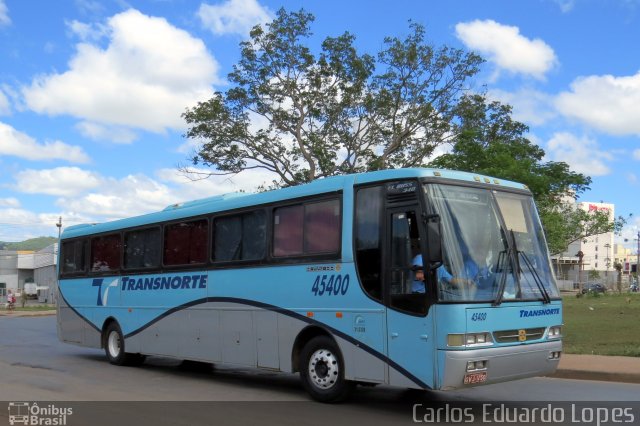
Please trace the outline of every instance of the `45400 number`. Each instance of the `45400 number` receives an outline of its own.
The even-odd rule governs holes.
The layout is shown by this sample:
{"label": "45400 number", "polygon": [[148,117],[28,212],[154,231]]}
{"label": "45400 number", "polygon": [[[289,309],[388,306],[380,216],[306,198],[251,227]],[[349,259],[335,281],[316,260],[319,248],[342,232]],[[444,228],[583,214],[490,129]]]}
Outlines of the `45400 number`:
{"label": "45400 number", "polygon": [[350,280],[349,274],[344,275],[338,274],[333,274],[331,275],[318,275],[315,280],[310,291],[316,296],[329,295],[345,295],[348,291]]}

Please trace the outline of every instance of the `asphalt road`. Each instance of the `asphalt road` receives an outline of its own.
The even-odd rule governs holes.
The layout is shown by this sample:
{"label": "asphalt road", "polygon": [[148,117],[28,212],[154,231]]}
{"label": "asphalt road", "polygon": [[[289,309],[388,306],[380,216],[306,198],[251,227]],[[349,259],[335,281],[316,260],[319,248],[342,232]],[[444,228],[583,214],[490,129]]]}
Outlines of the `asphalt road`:
{"label": "asphalt road", "polygon": [[[601,405],[606,406],[625,405],[624,401],[634,401],[635,419],[640,421],[640,385],[618,383],[536,378],[451,392],[417,391],[381,386],[373,388],[358,387],[354,396],[346,404],[328,405],[311,402],[300,385],[298,376],[230,368],[188,368],[173,360],[151,357],[140,367],[119,367],[108,364],[102,351],[64,344],[57,341],[54,316],[19,318],[0,317],[0,401],[42,401],[39,406],[73,407],[73,415],[65,419],[66,425],[83,424],[158,424],[255,424],[266,425],[333,424],[381,424],[414,423],[415,419],[424,420],[424,408],[447,405],[479,408],[485,403],[506,403],[510,408],[561,401],[571,401],[586,406]],[[7,423],[7,412],[0,403],[0,426]],[[477,417],[476,424],[487,424]],[[567,424],[571,423],[567,412]]]}

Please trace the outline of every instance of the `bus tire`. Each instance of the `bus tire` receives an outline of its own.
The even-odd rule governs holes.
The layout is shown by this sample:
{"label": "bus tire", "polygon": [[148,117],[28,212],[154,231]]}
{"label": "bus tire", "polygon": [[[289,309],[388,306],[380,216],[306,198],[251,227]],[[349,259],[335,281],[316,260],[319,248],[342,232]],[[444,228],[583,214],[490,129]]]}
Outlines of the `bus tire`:
{"label": "bus tire", "polygon": [[304,347],[301,353],[299,369],[303,386],[313,399],[322,402],[337,402],[345,399],[353,389],[354,383],[349,381],[345,380],[344,375],[345,370],[343,358],[337,345],[334,340],[326,336],[317,336],[310,340]]}
{"label": "bus tire", "polygon": [[128,353],[125,352],[125,341],[120,327],[117,322],[112,322],[107,327],[105,331],[104,347],[107,358],[110,363],[114,365],[124,366],[125,365],[139,365],[143,363],[145,359],[145,355]]}

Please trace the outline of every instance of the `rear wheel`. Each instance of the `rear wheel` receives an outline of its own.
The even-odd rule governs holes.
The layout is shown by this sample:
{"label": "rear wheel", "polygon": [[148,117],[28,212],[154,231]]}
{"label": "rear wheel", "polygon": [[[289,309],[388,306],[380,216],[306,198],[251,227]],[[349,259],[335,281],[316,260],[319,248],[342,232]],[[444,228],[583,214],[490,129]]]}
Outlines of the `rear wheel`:
{"label": "rear wheel", "polygon": [[336,402],[345,399],[353,388],[354,383],[344,379],[344,364],[342,356],[335,342],[330,338],[326,336],[319,336],[310,340],[304,347],[301,354],[299,368],[303,385],[308,393],[316,400],[322,402]]}
{"label": "rear wheel", "polygon": [[125,341],[120,326],[115,322],[111,322],[105,330],[104,339],[104,346],[106,355],[110,363],[116,365],[139,365],[143,363],[145,358],[143,355],[139,354],[125,353]]}

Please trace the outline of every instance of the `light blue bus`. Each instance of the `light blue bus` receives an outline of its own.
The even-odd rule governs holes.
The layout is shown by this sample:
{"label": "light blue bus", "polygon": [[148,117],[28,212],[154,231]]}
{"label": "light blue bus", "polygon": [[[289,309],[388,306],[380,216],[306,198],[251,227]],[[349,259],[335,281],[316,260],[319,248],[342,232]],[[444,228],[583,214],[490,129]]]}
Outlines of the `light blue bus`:
{"label": "light blue bus", "polygon": [[530,191],[522,184],[457,171],[424,169],[399,169],[325,178],[308,184],[255,194],[229,194],[170,206],[157,213],[105,223],[69,227],[62,233],[59,268],[58,336],[64,342],[104,349],[109,362],[119,365],[141,363],[147,354],[286,372],[299,372],[303,385],[314,399],[327,402],[343,399],[356,384],[383,384],[422,389],[455,389],[553,373],[561,355],[562,308],[543,233]]}

